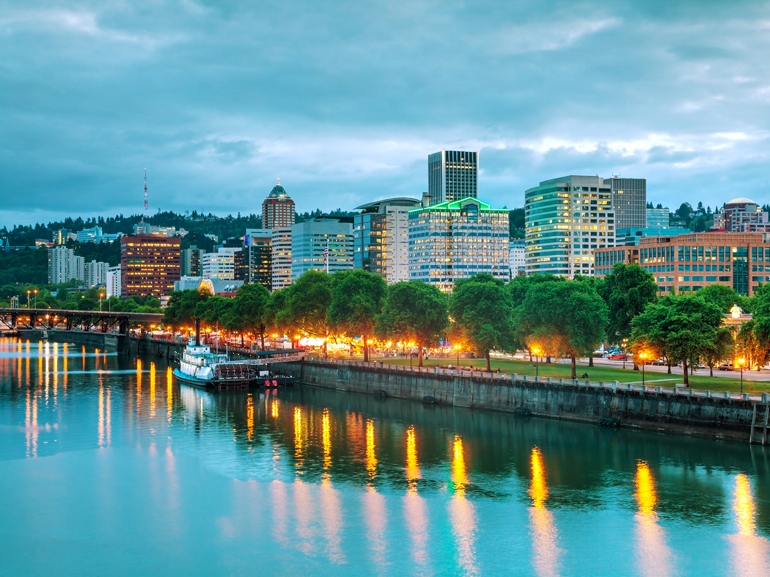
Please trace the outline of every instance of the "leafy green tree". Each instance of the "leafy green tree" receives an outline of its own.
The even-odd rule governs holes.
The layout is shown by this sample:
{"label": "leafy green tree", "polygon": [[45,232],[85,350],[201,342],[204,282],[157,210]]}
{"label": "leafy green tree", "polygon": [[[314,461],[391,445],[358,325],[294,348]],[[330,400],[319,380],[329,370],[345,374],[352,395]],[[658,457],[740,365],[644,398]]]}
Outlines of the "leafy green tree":
{"label": "leafy green tree", "polygon": [[385,338],[397,341],[414,341],[418,346],[419,366],[423,366],[423,349],[436,344],[444,334],[449,324],[448,313],[448,299],[437,287],[421,281],[408,281],[394,284],[388,287],[382,314],[378,317],[377,333]]}
{"label": "leafy green tree", "polygon": [[465,335],[465,341],[485,356],[487,371],[491,371],[490,350],[510,351],[514,348],[515,336],[513,321],[514,309],[511,296],[503,282],[483,272],[469,278],[456,280],[449,306],[449,314],[457,328]]}
{"label": "leafy green tree", "polygon": [[[200,291],[192,289],[181,291],[176,291],[171,293],[164,315],[162,322],[165,325],[170,325],[175,331],[181,327],[193,325],[198,317],[196,313],[196,308],[211,297],[210,293],[206,291]],[[121,306],[121,312],[129,312],[139,307],[133,299],[128,299],[115,303]],[[119,310],[115,308],[111,310]]]}
{"label": "leafy green tree", "polygon": [[369,342],[374,336],[378,316],[382,310],[382,306],[387,290],[387,285],[381,276],[361,270],[356,270],[344,273],[341,279],[333,279],[333,298],[328,313],[329,322],[335,329],[345,333],[350,336],[360,336],[363,342],[364,360],[368,363],[369,357]]}
{"label": "leafy green tree", "polygon": [[651,304],[633,322],[632,340],[644,339],[655,344],[665,351],[671,360],[683,363],[684,385],[689,386],[688,363],[706,354],[706,347],[715,341],[717,331],[721,326],[723,318],[721,311],[716,305],[707,302],[702,298],[690,295],[665,297],[655,304]]}
{"label": "leafy green tree", "polygon": [[727,314],[734,305],[740,302],[741,298],[731,287],[720,284],[711,284],[698,291],[698,296],[719,307],[723,314]]}
{"label": "leafy green tree", "polygon": [[302,275],[291,285],[284,290],[286,299],[285,306],[277,317],[277,325],[282,326],[289,326],[298,332],[312,337],[324,339],[324,355],[327,356],[327,344],[329,332],[328,312],[332,302],[332,280],[331,275],[310,269]]}
{"label": "leafy green tree", "polygon": [[710,368],[710,376],[713,376],[713,367],[732,356],[735,344],[733,333],[728,327],[719,327],[710,341],[704,344],[701,356],[705,363]]}
{"label": "leafy green tree", "polygon": [[238,325],[241,330],[246,330],[254,334],[260,338],[262,351],[265,347],[264,340],[265,333],[267,329],[266,316],[266,310],[270,297],[268,290],[263,286],[259,284],[245,284],[238,288],[234,300],[234,304],[232,314],[232,322]]}
{"label": "leafy green tree", "polygon": [[607,329],[609,343],[618,344],[631,337],[631,324],[634,318],[643,312],[649,303],[656,303],[658,287],[652,274],[642,268],[637,264],[627,265],[623,263],[618,263],[613,266],[612,272],[606,276],[603,283],[598,287],[599,293],[607,304],[609,311],[609,323]]}
{"label": "leafy green tree", "polygon": [[514,318],[521,340],[527,343],[529,348],[538,348],[547,354],[559,357],[571,359],[572,371],[572,379],[576,378],[576,358],[591,354],[602,341],[608,321],[608,309],[604,301],[589,283],[575,281],[539,283],[531,288],[521,306],[517,307]]}
{"label": "leafy green tree", "polygon": [[[542,283],[559,282],[566,282],[567,278],[554,275],[550,274],[536,274],[528,276],[521,276],[515,277],[506,285],[511,295],[512,305],[515,309],[521,306],[525,300],[528,292],[532,287]],[[517,341],[514,348],[521,349],[527,349],[530,354],[530,362],[532,359],[532,354],[527,344],[519,339],[520,332],[517,332]],[[550,361],[550,354],[547,359]]]}
{"label": "leafy green tree", "polygon": [[264,321],[266,326],[266,330],[276,331],[293,337],[296,332],[294,328],[284,322],[281,314],[287,306],[287,301],[290,294],[287,289],[280,289],[271,293],[265,308]]}
{"label": "leafy green tree", "polygon": [[737,348],[740,354],[745,360],[747,368],[754,368],[758,370],[765,366],[770,358],[770,341],[759,336],[762,332],[757,330],[758,321],[752,318],[741,326],[736,339]]}

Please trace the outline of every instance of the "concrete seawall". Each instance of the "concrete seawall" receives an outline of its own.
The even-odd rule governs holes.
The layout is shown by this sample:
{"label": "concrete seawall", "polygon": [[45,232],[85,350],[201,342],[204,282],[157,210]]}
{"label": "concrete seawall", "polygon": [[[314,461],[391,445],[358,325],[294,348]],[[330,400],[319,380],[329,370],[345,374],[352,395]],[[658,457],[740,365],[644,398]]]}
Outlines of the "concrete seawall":
{"label": "concrete seawall", "polygon": [[[406,367],[364,365],[360,363],[347,364],[311,361],[300,363],[285,363],[274,367],[296,377],[304,384],[340,391],[370,394],[384,393],[388,396],[419,401],[428,395],[444,405],[509,412],[528,410],[535,416],[597,423],[604,417],[616,418],[622,426],[709,436],[722,439],[749,440],[754,403],[747,396],[735,398],[728,395],[696,396],[691,389],[662,392],[659,387],[633,387],[623,384],[541,380],[535,381],[520,376],[444,371],[427,368],[419,372]],[[764,394],[763,403],[770,401],[770,395]]]}

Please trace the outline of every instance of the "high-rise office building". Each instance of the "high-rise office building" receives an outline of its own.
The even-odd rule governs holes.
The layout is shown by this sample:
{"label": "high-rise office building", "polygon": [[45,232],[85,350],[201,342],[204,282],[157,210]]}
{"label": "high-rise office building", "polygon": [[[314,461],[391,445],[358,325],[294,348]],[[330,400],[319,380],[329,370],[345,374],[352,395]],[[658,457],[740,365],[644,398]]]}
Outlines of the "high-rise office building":
{"label": "high-rise office building", "polygon": [[525,192],[525,247],[527,275],[549,273],[570,278],[576,274],[593,275],[593,250],[615,245],[615,219],[612,207],[612,191],[611,182],[600,177],[572,175],[544,181],[540,185]]}
{"label": "high-rise office building", "polygon": [[271,291],[272,283],[272,230],[266,229],[247,229],[244,239],[244,250],[246,255],[247,265],[247,277],[246,281],[251,284],[261,284]]}
{"label": "high-rise office building", "polygon": [[153,235],[140,235],[138,236],[122,236],[121,241],[121,298],[127,298],[131,296],[153,296],[158,297],[167,295],[174,290],[174,282],[180,279],[180,248],[181,240],[178,236],[171,238]]}
{"label": "high-rise office building", "polygon": [[84,257],[76,256],[73,249],[68,249],[64,246],[56,246],[48,250],[48,280],[49,284],[63,284],[73,280],[85,281],[85,262]]}
{"label": "high-rise office building", "polygon": [[409,280],[409,244],[408,211],[420,205],[420,200],[409,198],[393,198],[366,204],[358,207],[362,212],[354,217],[354,266],[383,277],[388,284]]}
{"label": "high-rise office building", "polygon": [[69,240],[77,240],[77,234],[72,232],[67,229],[59,229],[53,232],[53,243],[56,245],[64,245]]}
{"label": "high-rise office building", "polygon": [[262,228],[269,229],[291,226],[295,223],[295,203],[288,195],[285,189],[278,182],[267,197],[262,204]]}
{"label": "high-rise office building", "polygon": [[108,268],[106,283],[106,298],[115,297],[120,298],[121,294],[121,270],[120,265]]}
{"label": "high-rise office building", "polygon": [[476,198],[478,194],[478,152],[462,151],[442,151],[428,155],[428,192],[431,205],[468,197]]}
{"label": "high-rise office building", "polygon": [[271,282],[271,290],[274,291],[282,289],[288,286],[292,283],[292,227],[279,227],[271,230],[271,259],[272,263]]}
{"label": "high-rise office building", "polygon": [[410,280],[420,280],[434,285],[444,292],[451,292],[456,280],[469,277],[479,273],[486,273],[505,281],[509,279],[509,214],[507,209],[494,209],[485,203],[473,198],[465,198],[433,205],[415,208],[409,211],[409,270]]}
{"label": "high-rise office building", "polygon": [[292,226],[292,265],[291,274],[293,282],[308,270],[327,271],[331,273],[354,268],[353,249],[353,217],[326,217],[322,216]]}
{"label": "high-rise office building", "polygon": [[613,177],[609,179],[604,179],[604,184],[611,184],[612,194],[612,207],[615,214],[615,222],[616,228],[647,228],[647,214],[646,179]]}
{"label": "high-rise office building", "polygon": [[197,277],[202,276],[202,270],[201,266],[202,258],[206,251],[197,247],[197,245],[191,245],[189,248],[181,250],[181,259],[180,266],[181,276]]}

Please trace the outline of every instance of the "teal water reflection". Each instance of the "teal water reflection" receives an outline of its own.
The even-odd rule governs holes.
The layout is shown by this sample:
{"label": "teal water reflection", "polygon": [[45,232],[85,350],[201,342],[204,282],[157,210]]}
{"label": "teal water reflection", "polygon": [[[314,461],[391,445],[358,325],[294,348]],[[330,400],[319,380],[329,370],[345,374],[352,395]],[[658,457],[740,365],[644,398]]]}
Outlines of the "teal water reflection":
{"label": "teal water reflection", "polygon": [[748,445],[536,419],[518,420],[507,414],[472,411],[300,387],[278,392],[209,393],[177,384],[162,359],[131,359],[77,346],[0,340],[0,575],[228,575],[232,574],[331,575],[770,575],[770,450]]}

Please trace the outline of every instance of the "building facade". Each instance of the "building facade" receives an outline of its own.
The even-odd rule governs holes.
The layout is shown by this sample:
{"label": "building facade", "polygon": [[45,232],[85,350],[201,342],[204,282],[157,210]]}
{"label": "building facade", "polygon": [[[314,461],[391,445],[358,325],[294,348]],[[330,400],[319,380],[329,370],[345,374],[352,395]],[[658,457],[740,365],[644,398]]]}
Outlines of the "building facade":
{"label": "building facade", "polygon": [[616,228],[647,228],[647,214],[646,179],[613,177],[609,181],[604,178],[604,183],[610,183],[612,191],[612,207],[615,214]]}
{"label": "building facade", "polygon": [[683,234],[688,234],[692,231],[682,228],[649,228],[637,229],[632,228],[624,229],[618,229],[616,232],[616,246],[635,246],[639,245],[641,239],[645,237],[656,236],[675,236]]}
{"label": "building facade", "polygon": [[479,273],[487,273],[504,281],[509,279],[509,215],[507,209],[494,209],[485,203],[472,197],[413,209],[409,211],[409,280],[420,280],[434,285],[444,292],[451,292],[456,280],[469,277]]}
{"label": "building facade", "polygon": [[253,284],[261,284],[271,291],[272,283],[272,230],[268,229],[247,229],[244,238],[244,248],[247,264],[247,275],[246,282]]}
{"label": "building facade", "polygon": [[271,282],[271,290],[273,291],[285,288],[292,283],[292,227],[279,227],[271,230],[271,259],[272,263]]}
{"label": "building facade", "polygon": [[85,264],[84,271],[84,276],[85,286],[88,288],[105,287],[107,280],[107,273],[109,268],[109,264],[105,262],[97,262],[95,259],[90,262]]}
{"label": "building facade", "polygon": [[409,280],[409,257],[408,214],[410,210],[420,205],[420,201],[412,198],[392,198],[362,205],[355,209],[363,211],[354,217],[354,267],[382,276],[388,284]]}
{"label": "building facade", "polygon": [[106,280],[106,298],[115,297],[120,298],[121,294],[121,270],[120,265],[108,268]]}
{"label": "building facade", "polygon": [[189,248],[181,250],[180,272],[181,276],[186,276],[197,277],[202,275],[202,258],[206,251],[197,247],[197,245],[191,245]]}
{"label": "building facade", "polygon": [[262,228],[269,229],[292,226],[295,222],[295,203],[288,195],[284,188],[278,182],[268,196],[262,203]]}
{"label": "building facade", "polygon": [[659,288],[659,295],[686,292],[695,292],[711,284],[721,284],[731,287],[742,296],[752,296],[760,284],[770,281],[770,233],[693,233],[666,237],[643,237],[636,247],[614,247],[596,250],[596,275],[602,277],[610,273],[615,263],[620,262],[628,264],[637,263],[654,276]]}
{"label": "building facade", "polygon": [[479,151],[442,151],[428,155],[428,192],[431,205],[468,197],[477,198],[478,194],[478,169]]}
{"label": "building facade", "polygon": [[353,269],[354,265],[353,234],[353,217],[318,217],[311,220],[296,224],[291,227],[291,258],[292,262],[291,277],[293,282],[308,270],[325,271],[329,273]]}
{"label": "building facade", "polygon": [[[646,211],[646,217],[647,221],[646,228],[665,229],[670,228],[670,212],[668,208],[655,208],[651,209],[649,207]],[[635,227],[626,227],[630,229]]]}
{"label": "building facade", "polygon": [[509,248],[509,259],[510,277],[513,278],[517,276],[525,276],[526,272],[525,245],[525,239],[514,239],[510,241]]}
{"label": "building facade", "polygon": [[56,246],[48,250],[48,284],[64,284],[72,280],[85,281],[85,261],[83,257],[76,256],[73,249],[68,249],[63,246]]}
{"label": "building facade", "polygon": [[159,297],[167,295],[173,290],[174,284],[180,277],[180,247],[181,241],[180,237],[171,238],[154,235],[140,235],[138,236],[122,236],[121,241],[121,298],[127,298],[131,296],[151,296]]}
{"label": "building facade", "polygon": [[615,246],[615,217],[612,208],[612,188],[610,182],[599,177],[574,175],[543,181],[540,185],[525,192],[525,254],[527,275],[536,274],[551,274],[573,278],[575,274],[593,275],[593,250]]}
{"label": "building facade", "polygon": [[[240,256],[239,263],[242,259],[242,248],[230,247],[220,247],[217,252],[204,254],[201,259],[202,277],[217,280],[236,280],[236,259]],[[242,265],[238,268],[242,270]]]}

